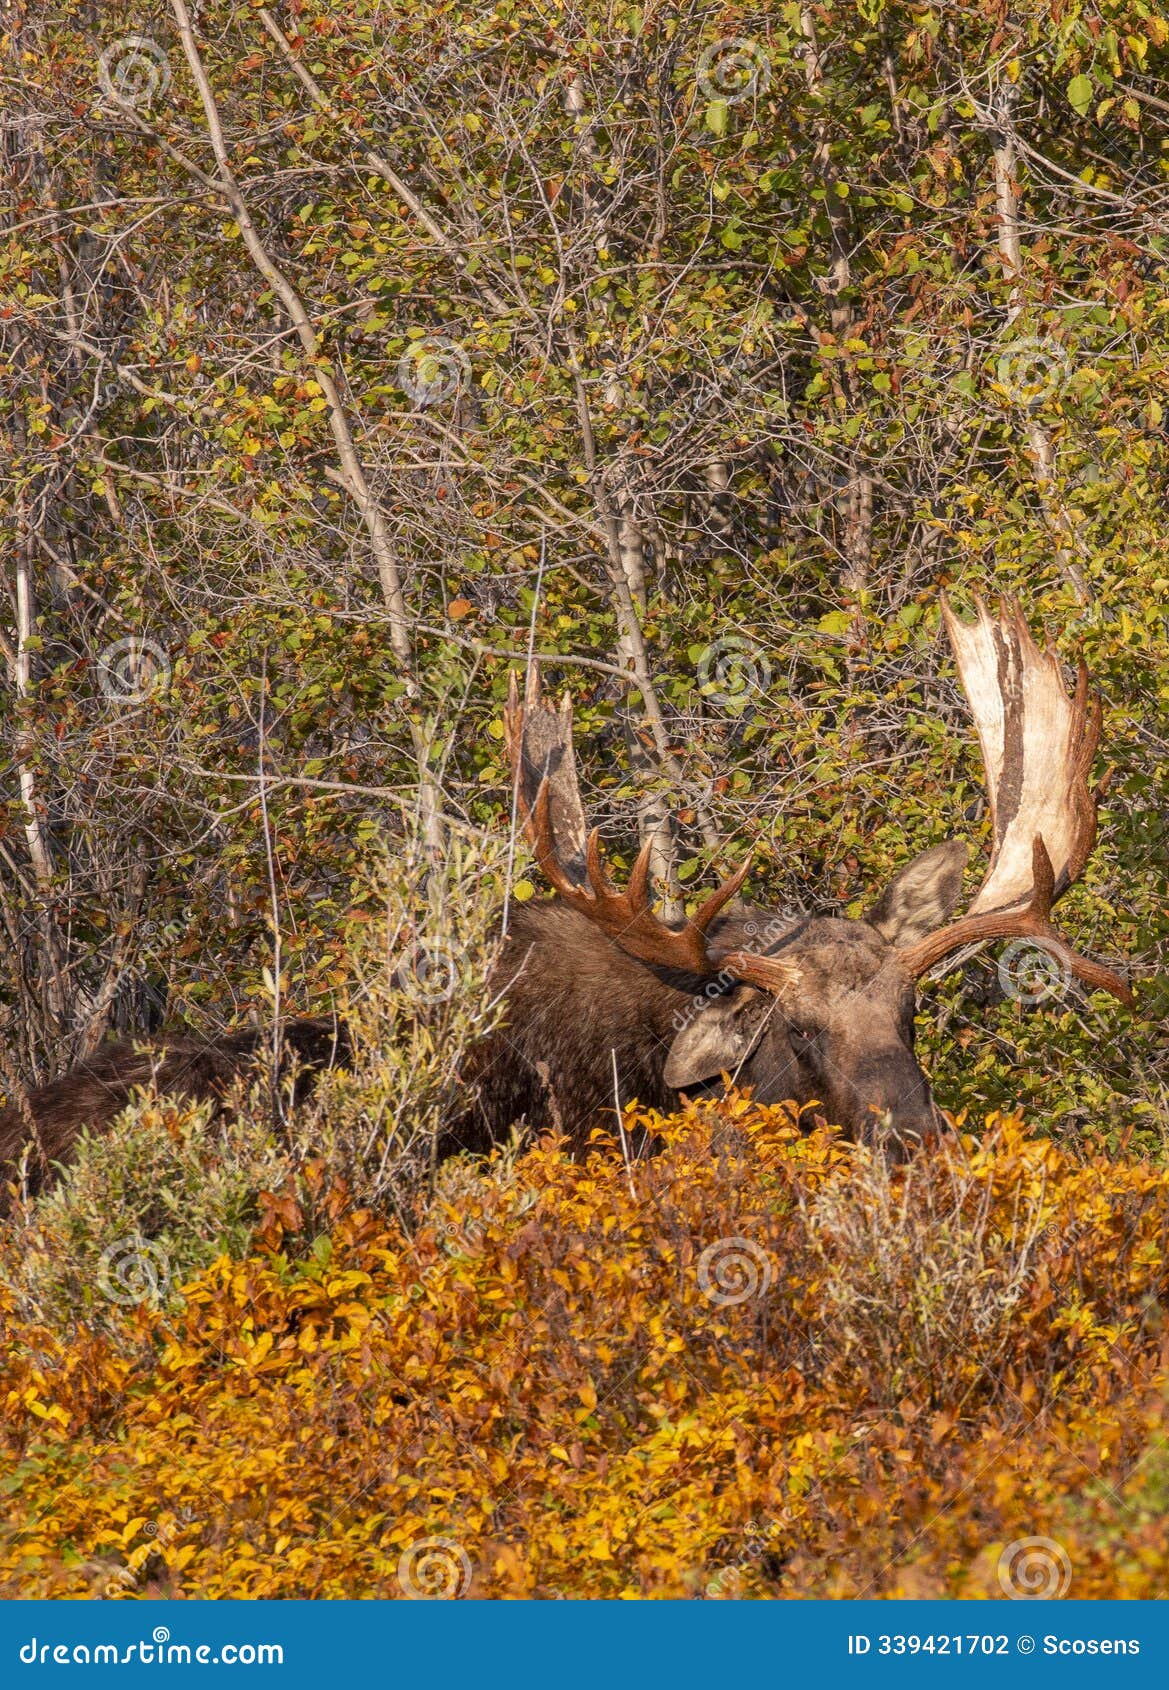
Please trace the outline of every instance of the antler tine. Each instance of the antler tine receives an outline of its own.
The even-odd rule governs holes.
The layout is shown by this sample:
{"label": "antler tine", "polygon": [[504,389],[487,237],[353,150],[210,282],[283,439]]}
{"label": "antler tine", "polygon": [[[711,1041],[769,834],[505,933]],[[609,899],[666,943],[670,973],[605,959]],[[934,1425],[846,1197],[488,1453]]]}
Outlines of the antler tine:
{"label": "antler tine", "polygon": [[[1090,678],[1086,663],[1082,657],[1078,659],[1074,708],[1083,725],[1082,734],[1073,776],[1086,790],[1093,762],[1101,740],[1103,721],[1103,705],[1099,695],[1090,692]],[[1106,783],[1106,776],[1097,786],[1087,807],[1080,833],[1075,842],[1070,869],[1072,881],[1080,875],[1094,847],[1097,831],[1096,799],[1100,796]]]}
{"label": "antler tine", "polygon": [[703,904],[691,919],[691,925],[704,935],[712,920],[741,888],[750,869],[752,853],[748,852],[747,856],[738,870],[721,884]]}
{"label": "antler tine", "polygon": [[631,872],[627,892],[627,896],[633,908],[649,911],[649,900],[650,861],[652,853],[652,839],[647,839],[641,846]]}
{"label": "antler tine", "polygon": [[1049,922],[1055,895],[1055,871],[1043,837],[1037,834],[1033,840],[1032,853],[1033,893],[1030,908],[1037,917]]}
{"label": "antler tine", "polygon": [[1032,910],[1037,929],[1043,929],[1035,935],[1052,947],[1072,974],[1091,989],[1106,990],[1128,1007],[1134,1002],[1132,990],[1119,974],[1104,965],[1084,956],[1067,943],[1052,924],[1051,911],[1055,896],[1055,872],[1042,837],[1038,835],[1034,842],[1033,861],[1035,880],[1035,893],[1032,903]]}
{"label": "antler tine", "polygon": [[504,717],[505,736],[516,784],[517,806],[525,832],[545,877],[564,903],[593,922],[626,953],[654,965],[705,975],[716,972],[718,966],[708,954],[707,935],[712,921],[741,887],[750,866],[750,857],[707,898],[695,916],[680,929],[669,928],[653,914],[650,904],[651,840],[641,845],[624,892],[612,885],[604,867],[598,829],[587,832],[577,784],[572,748],[571,709],[567,695],[558,709],[544,699],[534,664],[521,707],[516,673],[511,673]]}
{"label": "antler tine", "polygon": [[533,809],[529,809],[521,796],[521,807],[524,812],[526,833],[542,872],[560,896],[571,902],[587,896],[568,876],[558,859],[551,818],[551,783],[546,779],[541,782]]}
{"label": "antler tine", "polygon": [[715,973],[716,966],[707,951],[707,930],[712,920],[742,885],[750,865],[749,859],[707,899],[695,916],[681,930],[668,927],[653,914],[649,900],[651,841],[641,847],[624,891],[617,890],[609,880],[602,863],[598,829],[590,832],[586,856],[588,886],[577,885],[567,874],[557,858],[551,818],[551,796],[548,782],[543,782],[525,828],[542,871],[563,902],[590,919],[628,954],[655,965],[701,974]]}
{"label": "antler tine", "polygon": [[1076,951],[1058,932],[1050,920],[1056,884],[1054,867],[1042,836],[1035,836],[1032,849],[1033,889],[1029,904],[1022,910],[969,915],[941,928],[898,953],[899,966],[912,978],[920,977],[941,958],[967,944],[1006,938],[1029,938],[1055,952],[1068,971],[1092,989],[1106,990],[1127,1006],[1134,1002],[1130,987],[1116,972]]}
{"label": "antler tine", "polygon": [[587,843],[586,856],[586,867],[589,885],[594,897],[601,898],[614,895],[615,890],[605,872],[601,857],[599,828],[594,827],[590,831]]}

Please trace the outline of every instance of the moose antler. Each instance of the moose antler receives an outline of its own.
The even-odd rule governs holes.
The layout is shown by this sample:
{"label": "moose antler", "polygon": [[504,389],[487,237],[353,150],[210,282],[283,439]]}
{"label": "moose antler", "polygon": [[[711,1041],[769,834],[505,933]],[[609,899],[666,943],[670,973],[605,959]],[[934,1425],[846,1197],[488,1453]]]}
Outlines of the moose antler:
{"label": "moose antler", "polygon": [[1081,659],[1074,697],[1068,697],[1058,656],[1050,644],[1040,653],[1017,602],[1006,599],[996,617],[977,599],[974,623],[960,623],[943,596],[943,618],[976,725],[986,776],[994,833],[989,869],[968,913],[899,952],[900,965],[915,979],[947,954],[969,943],[1012,937],[1029,937],[1048,947],[1074,975],[1091,988],[1107,990],[1127,1005],[1133,1001],[1130,989],[1116,972],[1077,953],[1058,933],[1050,921],[1053,903],[1081,874],[1095,840],[1097,793],[1087,783],[1100,735],[1102,714],[1099,700],[1089,693],[1087,670]]}
{"label": "moose antler", "polygon": [[[535,846],[531,821],[543,788],[548,789],[549,823],[555,842],[549,862],[576,887],[586,884],[587,825],[576,774],[571,701],[566,693],[558,708],[543,693],[538,665],[533,662],[528,670],[524,702],[521,708],[515,671],[510,673],[508,697],[504,712],[504,734],[518,807],[529,842]],[[549,866],[540,858],[541,868],[550,873]]]}
{"label": "moose antler", "polygon": [[[505,736],[525,832],[545,876],[564,902],[590,919],[626,953],[648,963],[703,975],[716,973],[719,966],[708,954],[707,931],[715,916],[740,889],[748,871],[749,861],[720,885],[682,929],[669,928],[654,915],[649,903],[650,841],[641,847],[624,893],[613,887],[602,868],[598,829],[588,832],[578,788],[573,750],[571,705],[567,695],[558,709],[544,698],[536,665],[529,670],[523,707],[519,703],[515,672],[510,676],[508,700],[504,715]],[[562,856],[562,843],[570,849]]]}

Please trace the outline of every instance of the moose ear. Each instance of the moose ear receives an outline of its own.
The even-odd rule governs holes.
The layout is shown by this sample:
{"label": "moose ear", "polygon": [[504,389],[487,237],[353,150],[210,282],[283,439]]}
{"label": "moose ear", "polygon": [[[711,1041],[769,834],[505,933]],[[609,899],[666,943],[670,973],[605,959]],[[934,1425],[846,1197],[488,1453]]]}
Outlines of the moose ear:
{"label": "moose ear", "polygon": [[776,1007],[775,998],[747,986],[739,986],[696,1011],[674,1039],[664,1069],[665,1084],[676,1090],[716,1078],[724,1071],[733,1072],[754,1050],[769,1016]]}
{"label": "moose ear", "polygon": [[960,900],[968,847],[964,841],[950,840],[926,850],[894,876],[877,902],[863,917],[892,945],[900,949],[936,930],[948,920]]}

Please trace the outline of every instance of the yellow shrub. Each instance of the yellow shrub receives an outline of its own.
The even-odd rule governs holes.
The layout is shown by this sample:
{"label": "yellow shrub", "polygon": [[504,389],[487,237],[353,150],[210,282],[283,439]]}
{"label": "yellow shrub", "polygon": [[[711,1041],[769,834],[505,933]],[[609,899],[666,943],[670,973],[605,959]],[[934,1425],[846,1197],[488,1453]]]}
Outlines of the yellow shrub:
{"label": "yellow shrub", "polygon": [[296,1212],[270,1204],[264,1248],[242,1262],[221,1258],[186,1287],[181,1308],[128,1307],[120,1330],[63,1339],[3,1316],[0,1394],[8,1525],[0,1536],[0,1584],[9,1595],[368,1596],[691,1596],[1002,1595],[1030,1538],[1074,1596],[1160,1595],[1169,1567],[1165,1464],[1145,1458],[1166,1434],[1163,1330],[1168,1173],[1151,1165],[1077,1161],[1012,1118],[895,1171],[823,1131],[802,1138],[788,1113],[734,1098],[652,1125],[666,1148],[628,1171],[612,1145],[577,1163],[548,1141],[503,1166],[454,1169],[410,1235],[351,1210],[310,1247],[295,1233]]}

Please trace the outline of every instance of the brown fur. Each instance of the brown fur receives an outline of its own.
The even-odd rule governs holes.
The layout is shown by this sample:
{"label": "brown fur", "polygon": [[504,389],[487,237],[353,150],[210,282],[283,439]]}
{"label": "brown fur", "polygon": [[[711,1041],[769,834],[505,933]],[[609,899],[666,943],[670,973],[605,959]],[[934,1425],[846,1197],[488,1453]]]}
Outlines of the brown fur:
{"label": "brown fur", "polygon": [[464,1069],[474,1101],[440,1147],[442,1153],[463,1149],[486,1150],[520,1120],[537,1130],[562,1130],[581,1141],[604,1114],[612,1126],[613,1054],[615,1050],[623,1103],[635,1097],[648,1106],[666,1109],[676,1099],[661,1075],[674,1034],[672,1017],[685,1011],[702,980],[657,972],[620,951],[584,917],[553,899],[513,910],[508,938],[492,979],[493,991],[507,990],[508,1008],[506,1023],[472,1050]]}
{"label": "brown fur", "polygon": [[[69,1161],[82,1128],[99,1129],[109,1124],[139,1088],[151,1087],[161,1094],[222,1101],[239,1076],[271,1051],[269,1034],[248,1028],[212,1042],[183,1034],[150,1043],[128,1040],[108,1044],[64,1076],[27,1094],[27,1110],[14,1103],[0,1111],[0,1213],[5,1201],[4,1188],[14,1179],[27,1146],[27,1189],[35,1193],[53,1180],[54,1164]],[[301,1074],[300,1093],[319,1069],[345,1059],[349,1047],[344,1033],[331,1018],[305,1018],[288,1023],[284,1031],[284,1065],[294,1065]],[[35,1134],[29,1130],[29,1114],[35,1123]]]}

